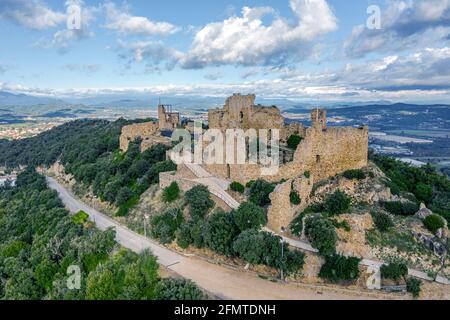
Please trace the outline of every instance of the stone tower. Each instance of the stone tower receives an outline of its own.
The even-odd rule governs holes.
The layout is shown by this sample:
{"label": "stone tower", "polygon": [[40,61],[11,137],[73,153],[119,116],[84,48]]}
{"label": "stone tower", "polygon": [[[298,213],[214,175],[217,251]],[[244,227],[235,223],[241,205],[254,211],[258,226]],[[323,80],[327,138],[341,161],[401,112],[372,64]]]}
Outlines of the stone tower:
{"label": "stone tower", "polygon": [[327,127],[326,110],[317,108],[311,111],[311,115],[312,127],[317,129],[326,130]]}
{"label": "stone tower", "polygon": [[171,131],[177,128],[177,126],[181,123],[180,114],[177,112],[171,112],[171,110],[170,109],[167,113],[166,107],[172,108],[171,107],[171,106],[159,104],[158,107],[158,111],[159,129],[162,130],[169,130]]}

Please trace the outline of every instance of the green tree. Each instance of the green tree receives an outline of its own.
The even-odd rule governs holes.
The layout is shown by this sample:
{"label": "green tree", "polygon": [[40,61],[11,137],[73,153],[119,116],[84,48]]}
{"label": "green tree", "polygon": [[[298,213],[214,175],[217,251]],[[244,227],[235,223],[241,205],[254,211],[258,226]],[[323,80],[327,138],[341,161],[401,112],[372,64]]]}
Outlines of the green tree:
{"label": "green tree", "polygon": [[263,209],[253,203],[249,202],[245,202],[240,205],[238,209],[233,212],[234,220],[240,231],[242,231],[253,228],[254,229],[258,229],[267,223],[265,212]]}
{"label": "green tree", "polygon": [[312,246],[317,249],[318,249],[320,254],[324,256],[333,255],[336,251],[337,235],[335,229],[331,221],[325,219],[318,216],[314,216],[316,217],[307,218],[305,222],[305,233]]}
{"label": "green tree", "polygon": [[444,222],[443,218],[438,215],[434,214],[432,214],[428,216],[423,220],[424,225],[427,229],[433,233],[436,233],[437,231],[445,226],[445,222]]}
{"label": "green tree", "polygon": [[429,204],[432,199],[433,195],[433,189],[431,186],[424,183],[418,183],[415,188],[415,192],[414,193],[418,200],[421,201],[426,202],[424,203]]}
{"label": "green tree", "polygon": [[400,280],[401,278],[405,278],[408,274],[408,268],[406,264],[402,262],[393,262],[387,265],[382,265],[380,269],[382,278],[390,279],[395,280]]}
{"label": "green tree", "polygon": [[182,279],[166,278],[168,279],[162,279],[158,284],[157,293],[158,291],[157,299],[162,300],[207,300],[207,295],[200,290],[191,280]]}
{"label": "green tree", "polygon": [[233,249],[232,247],[234,238],[239,234],[239,230],[234,221],[232,215],[226,213],[222,210],[217,210],[217,212],[213,213],[209,218],[206,223],[204,230],[204,238],[206,246],[214,251],[218,253],[229,257],[233,255]]}
{"label": "green tree", "polygon": [[335,254],[336,255],[327,256],[325,260],[325,264],[321,268],[319,272],[319,277],[328,280],[332,282],[347,281],[352,281],[356,280],[359,276],[359,265],[360,259],[355,257],[347,257]]}
{"label": "green tree", "polygon": [[193,219],[199,219],[204,218],[207,213],[214,205],[214,201],[210,198],[210,193],[207,186],[203,185],[199,185],[194,187],[185,193],[185,200],[189,208],[189,211]]}
{"label": "green tree", "polygon": [[255,204],[259,206],[263,207],[271,203],[269,196],[274,190],[275,186],[272,184],[263,180],[257,180],[251,184],[250,191],[250,195],[249,200]]}
{"label": "green tree", "polygon": [[346,212],[350,209],[351,199],[346,194],[339,190],[337,190],[332,194],[327,197],[323,203],[324,209],[328,214],[333,215],[338,215],[342,214]]}
{"label": "green tree", "polygon": [[167,244],[172,242],[175,238],[175,234],[178,228],[180,227],[184,220],[183,215],[180,209],[176,208],[174,209],[169,209],[165,211],[161,214],[153,216],[151,220],[151,233],[154,238],[159,239],[162,243]]}
{"label": "green tree", "polygon": [[244,193],[245,189],[245,188],[241,183],[237,182],[232,182],[229,187],[230,189],[230,190],[238,192],[242,194]]}
{"label": "green tree", "polygon": [[371,214],[375,225],[379,231],[384,232],[388,231],[388,230],[394,226],[392,219],[389,215],[381,212],[376,211],[372,211]]}
{"label": "green tree", "polygon": [[177,183],[174,180],[168,187],[164,188],[162,197],[164,202],[169,203],[174,201],[178,199],[180,195],[180,189]]}
{"label": "green tree", "polygon": [[117,205],[119,206],[123,205],[133,197],[133,191],[128,187],[124,187],[120,189],[117,195],[116,202]]}
{"label": "green tree", "polygon": [[303,139],[303,138],[297,135],[292,135],[288,138],[287,143],[288,147],[293,150],[296,150],[298,146]]}

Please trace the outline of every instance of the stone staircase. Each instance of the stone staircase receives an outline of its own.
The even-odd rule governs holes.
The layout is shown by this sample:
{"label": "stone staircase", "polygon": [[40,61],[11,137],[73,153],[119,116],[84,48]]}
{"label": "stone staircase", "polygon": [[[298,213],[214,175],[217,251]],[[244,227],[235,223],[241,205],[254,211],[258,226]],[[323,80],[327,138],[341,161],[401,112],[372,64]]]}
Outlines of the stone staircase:
{"label": "stone staircase", "polygon": [[235,200],[226,190],[228,189],[229,183],[228,181],[215,177],[199,165],[197,164],[185,164],[188,169],[198,178],[193,181],[203,184],[207,186],[211,194],[216,196],[227,204],[230,208],[235,209],[239,208],[240,203]]}

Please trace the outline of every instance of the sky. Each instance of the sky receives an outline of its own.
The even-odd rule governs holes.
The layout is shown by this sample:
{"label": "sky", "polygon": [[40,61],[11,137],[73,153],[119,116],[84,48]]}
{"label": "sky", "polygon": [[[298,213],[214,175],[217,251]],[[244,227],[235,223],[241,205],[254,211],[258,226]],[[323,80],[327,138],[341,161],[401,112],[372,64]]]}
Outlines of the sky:
{"label": "sky", "polygon": [[162,1],[132,0],[125,1],[99,0],[0,0],[0,90],[16,93],[62,97],[85,97],[110,94],[188,95],[199,96],[226,96],[234,92],[253,93],[265,98],[284,98],[301,101],[334,101],[338,102],[381,101],[432,103],[450,103],[450,0],[240,0],[166,0]]}

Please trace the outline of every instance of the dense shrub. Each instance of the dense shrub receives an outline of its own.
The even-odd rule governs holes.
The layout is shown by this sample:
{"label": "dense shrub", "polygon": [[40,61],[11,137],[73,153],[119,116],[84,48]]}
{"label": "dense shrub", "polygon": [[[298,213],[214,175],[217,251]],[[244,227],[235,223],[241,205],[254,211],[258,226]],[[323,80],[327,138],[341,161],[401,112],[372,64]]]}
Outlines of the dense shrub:
{"label": "dense shrub", "polygon": [[310,171],[305,171],[304,174],[304,178],[305,176],[308,180],[311,176],[311,175]]}
{"label": "dense shrub", "polygon": [[263,180],[257,180],[251,185],[250,190],[250,195],[249,200],[257,205],[258,205],[263,207],[271,203],[269,196],[269,195],[274,191],[275,187],[272,183],[267,182]]}
{"label": "dense shrub", "polygon": [[207,221],[204,228],[204,237],[205,245],[212,250],[220,254],[227,256],[233,256],[233,249],[232,247],[234,238],[239,234],[239,230],[235,223],[232,214],[226,213],[222,210],[219,210],[211,215]]}
{"label": "dense shrub", "polygon": [[290,203],[294,205],[299,205],[301,203],[301,199],[297,192],[293,191],[291,191],[290,196]]}
{"label": "dense shrub", "polygon": [[[303,268],[305,257],[304,253],[297,251],[291,251],[285,242],[281,243],[281,238],[268,232],[259,232],[253,229],[248,229],[240,234],[233,243],[233,249],[237,256],[252,264],[264,264],[276,268],[282,268],[287,274],[297,272]],[[281,250],[281,246],[283,246],[283,251]]]}
{"label": "dense shrub", "polygon": [[420,295],[422,282],[418,279],[414,278],[408,278],[406,282],[407,288],[407,292],[411,293],[412,294],[414,298],[418,298],[419,296]]}
{"label": "dense shrub", "polygon": [[123,205],[133,197],[133,191],[128,187],[124,187],[120,189],[117,195],[116,202],[117,205],[119,206]]}
{"label": "dense shrub", "polygon": [[353,170],[348,170],[343,173],[343,176],[348,179],[352,180],[353,179],[362,180],[366,178],[366,175],[363,170],[359,169],[351,169]]}
{"label": "dense shrub", "polygon": [[381,212],[375,211],[371,211],[372,218],[377,229],[382,232],[386,232],[387,231],[394,226],[392,219],[389,215]]}
{"label": "dense shrub", "polygon": [[81,209],[78,213],[72,216],[72,221],[76,224],[83,224],[89,219],[89,215],[85,212],[82,210]]}
{"label": "dense shrub", "polygon": [[399,280],[402,278],[406,277],[408,274],[408,268],[406,264],[401,262],[394,262],[387,265],[382,265],[380,271],[381,269],[381,274],[382,278],[395,280]]}
{"label": "dense shrub", "polygon": [[295,150],[296,150],[298,146],[303,139],[303,138],[297,135],[291,135],[287,140],[287,144],[290,149]]}
{"label": "dense shrub", "polygon": [[443,218],[438,215],[434,214],[431,214],[424,219],[423,222],[426,228],[433,233],[435,233],[440,229],[444,227],[445,225]]}
{"label": "dense shrub", "polygon": [[242,194],[243,192],[244,194],[245,188],[242,184],[241,184],[238,182],[232,182],[230,185],[230,190],[238,192]]}
{"label": "dense shrub", "polygon": [[174,201],[178,199],[180,194],[180,189],[177,183],[174,180],[168,187],[164,188],[162,198],[164,202],[169,203]]}
{"label": "dense shrub", "polygon": [[342,214],[346,212],[350,209],[351,199],[351,198],[346,195],[346,194],[339,190],[337,190],[326,198],[323,204],[324,209],[328,214],[333,215],[338,215]]}
{"label": "dense shrub", "polygon": [[381,203],[384,208],[390,213],[396,215],[401,215],[405,216],[414,215],[419,209],[419,205],[416,203],[411,202],[391,201],[387,201]]}
{"label": "dense shrub", "polygon": [[162,213],[151,218],[151,233],[154,238],[159,239],[163,243],[167,244],[172,242],[175,238],[175,233],[179,227],[180,227],[184,220],[181,210],[177,208],[178,209],[169,209]]}
{"label": "dense shrub", "polygon": [[332,282],[347,281],[351,281],[356,280],[359,276],[359,265],[360,259],[355,257],[347,257],[336,254],[335,255],[327,256],[325,263],[321,268],[319,273],[319,277],[328,280]]}
{"label": "dense shrub", "polygon": [[286,255],[286,257],[285,270],[287,274],[295,273],[303,269],[305,262],[305,255],[303,252],[296,250],[289,250]]}
{"label": "dense shrub", "polygon": [[266,215],[263,209],[255,204],[250,202],[245,202],[240,205],[238,209],[233,212],[234,221],[238,228],[242,231],[249,229],[258,229],[267,223]]}
{"label": "dense shrub", "polygon": [[159,300],[207,300],[207,295],[200,290],[192,281],[184,279],[166,278],[168,279],[161,279],[157,286],[157,294],[156,298]]}
{"label": "dense shrub", "polygon": [[433,195],[433,188],[429,185],[422,183],[418,183],[415,188],[415,192],[414,193],[416,197],[419,201],[424,202],[428,204],[431,200]]}
{"label": "dense shrub", "polygon": [[185,249],[189,247],[193,242],[193,239],[191,235],[191,230],[193,226],[195,223],[192,219],[181,224],[179,228],[176,232],[176,238],[177,244],[180,248]]}
{"label": "dense shrub", "polygon": [[249,229],[242,232],[236,239],[233,244],[233,249],[237,256],[252,264],[262,264],[264,260],[263,258],[265,253],[267,249],[265,243],[265,238],[263,233],[258,231],[254,229]]}
{"label": "dense shrub", "polygon": [[318,249],[320,254],[325,256],[334,254],[336,250],[337,235],[335,229],[331,221],[325,219],[318,216],[309,218],[305,220],[305,233],[312,246],[317,249]]}
{"label": "dense shrub", "polygon": [[185,193],[185,199],[189,209],[190,214],[193,219],[199,219],[204,218],[207,213],[214,205],[214,201],[210,198],[210,193],[207,186],[203,185],[199,185],[194,187]]}
{"label": "dense shrub", "polygon": [[247,182],[245,186],[247,188],[251,188],[251,187],[255,181],[256,180],[251,180]]}

